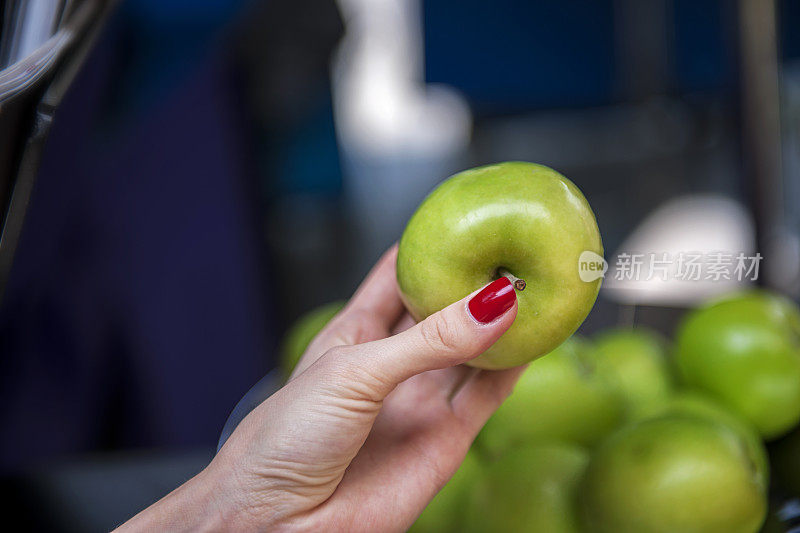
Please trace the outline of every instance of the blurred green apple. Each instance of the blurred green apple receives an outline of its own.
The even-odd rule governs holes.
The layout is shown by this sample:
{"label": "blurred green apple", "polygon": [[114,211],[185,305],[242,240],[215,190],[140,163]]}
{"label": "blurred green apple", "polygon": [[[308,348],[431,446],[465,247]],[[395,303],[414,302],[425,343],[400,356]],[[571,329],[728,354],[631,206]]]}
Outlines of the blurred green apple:
{"label": "blurred green apple", "polygon": [[555,440],[587,446],[592,446],[618,426],[623,416],[623,404],[615,389],[596,373],[596,358],[591,344],[584,340],[573,337],[549,354],[531,363],[524,372],[511,395],[489,420],[478,438],[478,446],[490,456],[497,456],[519,445],[532,443],[542,440]]}
{"label": "blurred green apple", "polygon": [[579,259],[585,251],[593,260],[584,261],[588,266],[601,271],[602,244],[595,218],[585,198],[573,183],[549,167],[523,162],[507,162],[476,168],[456,174],[437,187],[423,202],[411,218],[400,240],[397,264],[397,278],[404,303],[415,319],[420,320],[473,292],[506,272],[527,282],[527,288],[517,293],[519,314],[511,327],[486,353],[468,363],[479,368],[496,369],[521,365],[553,350],[572,334],[584,320],[594,303],[600,286],[600,275],[583,282],[579,270]]}
{"label": "blurred green apple", "polygon": [[752,291],[712,303],[689,314],[678,333],[676,341],[676,363],[682,378],[690,387],[704,389],[751,422],[766,439],[777,438],[800,422],[800,310],[789,301],[776,295],[760,291]]}
{"label": "blurred green apple", "polygon": [[316,308],[303,315],[294,323],[285,336],[281,348],[280,367],[286,376],[290,375],[296,365],[312,340],[324,327],[345,305],[347,301],[335,301]]}
{"label": "blurred green apple", "polygon": [[541,443],[533,446],[524,446],[510,451],[489,465],[484,476],[474,493],[472,502],[464,510],[467,514],[466,522],[462,531],[478,533],[519,533],[523,532],[540,533],[576,533],[580,531],[575,505],[575,491],[589,458],[588,453],[579,447],[560,443]]}
{"label": "blurred green apple", "polygon": [[580,510],[586,530],[590,532],[631,533],[667,532],[726,533],[756,533],[764,520],[768,502],[757,469],[749,459],[746,445],[735,431],[723,424],[697,416],[676,413],[650,419],[629,425],[615,433],[603,442],[591,459],[579,489]]}
{"label": "blurred green apple", "polygon": [[756,469],[762,489],[767,491],[769,480],[769,463],[766,449],[757,430],[747,421],[727,408],[717,400],[704,393],[685,390],[677,393],[663,403],[649,405],[649,412],[643,411],[642,415],[648,417],[662,416],[668,414],[679,414],[699,417],[703,419],[722,424],[735,431],[746,447],[747,456]]}
{"label": "blurred green apple", "polygon": [[593,342],[596,355],[596,371],[614,385],[623,398],[629,416],[635,418],[638,412],[666,401],[672,393],[673,387],[671,372],[665,354],[665,341],[654,332],[640,328],[634,329],[622,329],[607,331],[593,338]]}
{"label": "blurred green apple", "polygon": [[410,529],[408,533],[459,533],[463,531],[465,510],[483,473],[483,465],[477,453],[470,450],[456,473],[445,486],[428,505]]}

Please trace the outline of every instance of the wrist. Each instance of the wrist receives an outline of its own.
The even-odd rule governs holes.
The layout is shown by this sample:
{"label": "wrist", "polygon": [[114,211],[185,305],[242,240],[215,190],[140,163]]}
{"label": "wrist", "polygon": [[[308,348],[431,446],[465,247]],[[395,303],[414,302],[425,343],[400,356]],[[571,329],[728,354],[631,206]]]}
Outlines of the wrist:
{"label": "wrist", "polygon": [[252,531],[260,529],[253,514],[234,489],[217,476],[218,475],[210,466],[151,506],[139,513],[116,530],[121,532],[166,530],[173,531]]}
{"label": "wrist", "polygon": [[235,476],[236,468],[231,464],[219,465],[219,455],[205,470],[190,480],[193,484],[191,497],[203,502],[204,514],[214,524],[213,531],[263,531],[269,524],[269,515],[263,507],[255,504],[249,487],[241,485],[241,476]]}

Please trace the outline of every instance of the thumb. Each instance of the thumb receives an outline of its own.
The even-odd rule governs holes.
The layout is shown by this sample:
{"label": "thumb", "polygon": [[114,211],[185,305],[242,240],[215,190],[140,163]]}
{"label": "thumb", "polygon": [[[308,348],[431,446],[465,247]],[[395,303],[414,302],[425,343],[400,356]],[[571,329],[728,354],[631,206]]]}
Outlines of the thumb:
{"label": "thumb", "polygon": [[477,357],[492,345],[513,324],[517,311],[517,300],[513,286],[507,278],[501,277],[478,291],[432,315],[414,326],[396,335],[387,338],[358,345],[336,348],[325,355],[323,365],[332,364],[340,371],[335,373],[342,378],[363,386],[375,396],[374,400],[381,400],[400,383],[413,376],[422,372],[454,366]]}

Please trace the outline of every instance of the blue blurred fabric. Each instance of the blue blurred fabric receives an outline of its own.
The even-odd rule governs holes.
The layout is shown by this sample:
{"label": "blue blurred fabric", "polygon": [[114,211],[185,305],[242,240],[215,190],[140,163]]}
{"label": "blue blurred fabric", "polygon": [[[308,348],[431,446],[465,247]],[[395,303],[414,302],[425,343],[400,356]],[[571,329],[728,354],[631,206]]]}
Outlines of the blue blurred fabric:
{"label": "blue blurred fabric", "polygon": [[519,0],[496,0],[489,2],[478,0],[427,0],[424,4],[426,60],[427,81],[450,84],[463,92],[478,113],[511,113],[546,107],[603,104],[611,99],[615,88],[614,65],[613,0],[565,0],[558,2]]}
{"label": "blue blurred fabric", "polygon": [[[564,0],[557,2],[522,0],[424,0],[426,72],[428,81],[446,83],[459,89],[468,99],[478,115],[516,113],[553,107],[603,105],[619,99],[618,58],[615,49],[615,11],[621,4],[612,0]],[[725,0],[672,0],[666,3],[666,45],[669,55],[668,90],[680,93],[696,91],[731,92],[736,88],[736,3]],[[786,62],[800,57],[800,32],[794,31],[800,19],[800,1],[783,0],[778,3],[782,55]]]}
{"label": "blue blurred fabric", "polygon": [[111,26],[63,102],[48,143],[0,317],[0,424],[3,428],[0,467],[6,470],[61,456],[107,448],[213,446],[229,412],[241,395],[270,367],[274,336],[264,281],[266,265],[260,254],[259,229],[239,102],[226,57],[209,47],[185,65],[184,73],[138,100],[119,99],[119,79],[126,79],[119,26]]}

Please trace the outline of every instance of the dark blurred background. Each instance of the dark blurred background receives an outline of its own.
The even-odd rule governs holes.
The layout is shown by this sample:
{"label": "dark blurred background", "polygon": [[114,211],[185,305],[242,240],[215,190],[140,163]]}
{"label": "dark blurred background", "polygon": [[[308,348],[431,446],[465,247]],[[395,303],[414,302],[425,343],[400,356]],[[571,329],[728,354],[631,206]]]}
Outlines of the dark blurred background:
{"label": "dark blurred background", "polygon": [[[596,213],[607,254],[619,249],[641,221],[665,203],[692,194],[722,196],[743,212],[739,242],[778,254],[771,265],[766,251],[764,283],[797,297],[800,214],[800,29],[800,1],[775,2],[775,26],[768,22],[772,2],[712,0],[338,0],[124,0],[118,3],[58,110],[44,154],[0,314],[0,463],[10,501],[27,501],[27,491],[44,489],[72,494],[55,516],[38,516],[51,527],[101,530],[169,490],[208,461],[230,410],[247,389],[274,366],[281,336],[298,316],[320,304],[349,296],[381,251],[397,239],[414,207],[442,178],[469,166],[513,159],[541,162],[564,173],[583,190]],[[617,322],[622,312],[612,296],[603,296],[587,322],[588,329]],[[108,479],[121,480],[103,501],[95,489]],[[80,505],[95,509],[100,517],[81,514]]]}

